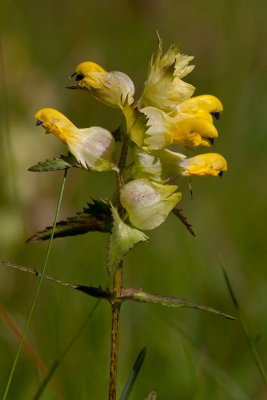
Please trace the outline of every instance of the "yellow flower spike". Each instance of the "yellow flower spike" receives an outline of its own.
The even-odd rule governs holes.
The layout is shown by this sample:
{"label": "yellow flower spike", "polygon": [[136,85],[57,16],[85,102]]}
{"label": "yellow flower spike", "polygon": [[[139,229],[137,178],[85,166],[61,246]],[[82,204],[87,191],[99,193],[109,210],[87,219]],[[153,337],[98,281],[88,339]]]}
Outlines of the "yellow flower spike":
{"label": "yellow flower spike", "polygon": [[195,88],[181,79],[192,71],[194,67],[189,65],[189,64],[193,57],[180,54],[177,45],[171,46],[167,52],[163,54],[162,41],[158,35],[158,47],[155,58],[152,57],[150,65],[148,77],[145,86],[141,99],[142,105],[156,107],[168,113],[174,111],[179,103],[192,96]]}
{"label": "yellow flower spike", "polygon": [[223,108],[222,104],[219,99],[212,95],[203,95],[199,96],[193,97],[184,101],[178,105],[177,109],[182,113],[188,113],[192,114],[197,113],[202,111],[203,112],[209,113],[215,116],[216,120],[220,118],[220,114],[223,110]]}
{"label": "yellow flower spike", "polygon": [[75,72],[72,76],[76,76],[77,86],[70,88],[79,88],[87,90],[96,98],[108,106],[123,109],[123,106],[127,99],[129,104],[132,104],[134,100],[133,96],[135,91],[134,85],[131,79],[124,73],[117,71],[108,72],[98,65],[92,62],[83,62],[77,66]]}
{"label": "yellow flower spike", "polygon": [[133,164],[131,168],[131,176],[135,179],[140,179],[145,178],[154,180],[159,181],[165,181],[169,178],[178,175],[182,170],[179,164],[182,160],[187,157],[182,154],[173,152],[169,150],[165,149],[153,151],[148,152],[141,148],[136,146],[133,153]]}
{"label": "yellow flower spike", "polygon": [[147,179],[136,179],[126,184],[122,189],[120,195],[121,204],[128,212],[130,222],[136,227],[142,230],[150,230],[155,228],[164,222],[170,212],[181,199],[181,193],[173,193],[177,190],[177,186],[173,185],[165,185],[151,181]]}
{"label": "yellow flower spike", "polygon": [[179,119],[175,119],[175,126],[173,134],[173,143],[175,143],[186,146],[192,148],[192,147],[203,146],[209,147],[210,145],[214,143],[214,138],[218,137],[218,133],[216,128],[210,120],[201,116],[201,113],[195,115],[191,115],[183,114],[179,115]]}
{"label": "yellow flower spike", "polygon": [[222,176],[223,172],[227,170],[227,163],[224,157],[219,154],[215,153],[208,153],[204,154],[198,155],[197,156],[183,160],[178,164],[185,170],[182,173],[183,176],[194,176],[192,175],[201,176],[218,176],[218,175]]}
{"label": "yellow flower spike", "polygon": [[35,116],[37,120],[37,125],[40,125],[46,129],[46,133],[52,133],[64,142],[66,143],[70,151],[81,165],[85,168],[91,168],[92,170],[99,171],[109,170],[113,169],[112,157],[115,147],[115,142],[113,137],[109,131],[100,127],[94,127],[82,129],[78,129],[68,118],[56,110],[49,108],[44,108],[37,112]]}

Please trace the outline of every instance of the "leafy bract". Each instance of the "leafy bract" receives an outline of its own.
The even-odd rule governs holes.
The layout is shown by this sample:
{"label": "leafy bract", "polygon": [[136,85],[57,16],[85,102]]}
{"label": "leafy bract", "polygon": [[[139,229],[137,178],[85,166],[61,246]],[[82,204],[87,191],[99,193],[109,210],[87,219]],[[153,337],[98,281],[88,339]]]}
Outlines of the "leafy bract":
{"label": "leafy bract", "polygon": [[142,232],[137,229],[131,227],[123,222],[120,217],[117,210],[115,209],[113,205],[110,205],[113,219],[113,224],[111,233],[108,244],[108,251],[107,264],[108,272],[111,276],[115,271],[122,259],[128,252],[132,247],[142,241],[147,241],[148,237]]}
{"label": "leafy bract", "polygon": [[[61,221],[56,224],[56,228],[54,238],[72,236],[85,233],[94,231],[103,232],[111,232],[112,220],[111,212],[109,206],[105,201],[99,199],[97,200],[92,200],[92,203],[88,203],[88,207],[84,208],[83,212],[78,212],[75,217],[71,217],[64,221]],[[35,242],[49,239],[51,234],[52,229],[51,225],[44,230],[37,233],[27,240],[27,242]]]}
{"label": "leafy bract", "polygon": [[39,162],[39,163],[29,168],[28,170],[32,172],[42,172],[51,171],[64,170],[71,167],[79,167],[79,165],[77,161],[74,156],[70,153],[66,156],[62,155],[49,160],[49,159],[43,162]]}

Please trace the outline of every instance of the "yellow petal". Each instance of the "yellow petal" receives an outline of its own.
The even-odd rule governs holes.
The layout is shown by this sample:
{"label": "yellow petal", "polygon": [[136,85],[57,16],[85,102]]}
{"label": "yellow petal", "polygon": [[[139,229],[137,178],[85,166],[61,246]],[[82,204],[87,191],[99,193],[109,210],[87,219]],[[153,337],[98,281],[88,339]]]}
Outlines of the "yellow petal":
{"label": "yellow petal", "polygon": [[185,113],[195,113],[200,111],[204,111],[210,113],[222,112],[223,108],[222,104],[219,99],[214,96],[210,95],[202,95],[200,96],[193,97],[191,98],[186,100],[179,104],[179,108],[180,112]]}
{"label": "yellow petal", "polygon": [[35,117],[41,126],[46,129],[46,133],[52,133],[60,139],[65,142],[67,142],[68,138],[72,138],[76,137],[77,128],[70,120],[57,110],[49,108],[45,108],[40,110],[36,113]]}
{"label": "yellow petal", "polygon": [[227,163],[224,157],[219,154],[215,153],[207,153],[205,154],[197,155],[197,156],[183,160],[179,163],[180,167],[184,168],[182,175],[187,176],[193,175],[202,176],[206,176],[208,175],[213,176],[222,175],[222,172],[227,170]]}
{"label": "yellow petal", "polygon": [[106,72],[102,67],[97,64],[93,62],[82,62],[77,66],[75,71],[77,75],[80,75],[87,76],[92,73],[97,72],[99,73]]}
{"label": "yellow petal", "polygon": [[[201,118],[196,115],[191,117],[185,118],[180,119],[175,121],[175,128],[173,132],[173,143],[175,143],[190,147],[196,147],[200,145],[208,146],[212,143],[212,139],[218,136],[217,130],[213,124],[208,119]],[[211,141],[208,140],[211,139]]]}

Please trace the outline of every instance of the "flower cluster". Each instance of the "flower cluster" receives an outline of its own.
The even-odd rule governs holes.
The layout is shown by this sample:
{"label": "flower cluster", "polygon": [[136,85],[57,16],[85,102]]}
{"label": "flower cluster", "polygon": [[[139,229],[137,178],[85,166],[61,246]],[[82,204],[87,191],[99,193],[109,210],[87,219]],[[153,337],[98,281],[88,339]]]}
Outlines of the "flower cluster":
{"label": "flower cluster", "polygon": [[[167,149],[172,143],[192,149],[199,146],[210,147],[218,135],[213,119],[219,119],[223,108],[221,102],[211,94],[192,97],[195,88],[182,79],[195,68],[190,63],[193,58],[180,53],[177,45],[171,46],[167,52],[163,53],[161,40],[159,37],[157,53],[151,61],[147,79],[141,98],[136,102],[134,98],[135,88],[133,82],[126,74],[116,71],[108,72],[93,62],[84,62],[78,65],[72,77],[76,80],[76,85],[70,88],[83,89],[108,106],[120,109],[125,119],[124,127],[119,130],[119,140],[128,142],[130,151],[125,170],[121,171],[124,175],[124,184],[120,191],[120,202],[132,225],[143,230],[154,229],[165,221],[169,213],[181,199],[181,193],[177,191],[179,186],[169,184],[170,179],[174,180],[179,176],[204,175],[219,176],[228,169],[226,161],[221,155],[214,153],[207,153],[188,158],[184,155]],[[100,127],[92,127],[84,129],[77,128],[71,121],[58,111],[46,107],[36,113],[37,124],[45,128],[46,133],[52,133],[65,142],[81,167],[94,171],[118,170],[118,165],[113,158],[116,145],[113,135],[107,130]]]}

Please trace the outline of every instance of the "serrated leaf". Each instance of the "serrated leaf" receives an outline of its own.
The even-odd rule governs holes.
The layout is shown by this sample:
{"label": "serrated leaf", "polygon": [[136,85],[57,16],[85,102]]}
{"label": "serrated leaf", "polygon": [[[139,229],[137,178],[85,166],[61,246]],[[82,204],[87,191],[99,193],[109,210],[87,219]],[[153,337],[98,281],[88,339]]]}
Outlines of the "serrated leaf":
{"label": "serrated leaf", "polygon": [[147,348],[145,346],[139,353],[137,358],[134,364],[127,381],[124,387],[120,400],[128,400],[130,395],[132,391],[133,386],[140,370],[142,366],[146,356],[146,352]]}
{"label": "serrated leaf", "polygon": [[123,257],[127,254],[129,250],[137,244],[142,241],[146,241],[149,239],[143,232],[131,227],[122,221],[117,211],[112,204],[110,206],[111,208],[113,223],[112,229],[108,244],[108,249],[107,264],[108,272],[111,276],[115,271]]}
{"label": "serrated leaf", "polygon": [[192,225],[188,222],[187,217],[183,215],[183,210],[181,208],[175,207],[172,211],[174,215],[176,215],[180,220],[186,227],[191,234],[191,235],[195,237],[196,235],[194,231],[193,230]]}
{"label": "serrated leaf", "polygon": [[228,319],[235,320],[236,318],[228,314],[222,312],[211,307],[195,303],[187,300],[183,298],[172,297],[168,296],[163,296],[146,292],[141,289],[125,289],[122,297],[125,299],[139,302],[159,304],[171,308],[182,308],[182,307],[198,309],[204,311],[210,312],[215,314],[220,315]]}
{"label": "serrated leaf", "polygon": [[[78,212],[76,216],[67,218],[67,220],[58,222],[56,225],[56,229],[55,231],[54,238],[61,237],[73,236],[86,233],[95,231],[102,232],[111,232],[112,222],[112,218],[110,209],[107,203],[99,199],[100,200],[92,200],[92,203],[88,203],[88,207],[84,208],[83,212]],[[27,242],[35,242],[49,239],[52,231],[52,227],[50,226],[44,230],[37,233],[27,240]]]}
{"label": "serrated leaf", "polygon": [[40,172],[51,171],[64,170],[71,167],[79,167],[79,165],[77,161],[74,156],[70,153],[66,156],[61,155],[60,157],[49,160],[49,159],[43,162],[39,162],[39,163],[29,168],[28,170],[32,172]]}
{"label": "serrated leaf", "polygon": [[[103,299],[107,299],[109,302],[112,297],[112,293],[107,289],[107,290],[102,289],[101,286],[98,287],[82,285],[68,282],[62,280],[46,274],[43,274],[43,278],[49,280],[62,286],[74,289],[96,298]],[[35,269],[28,267],[19,265],[9,262],[7,262],[3,261],[2,264],[8,267],[24,272],[26,272],[35,276],[36,277],[40,277],[41,275],[42,274]]]}

